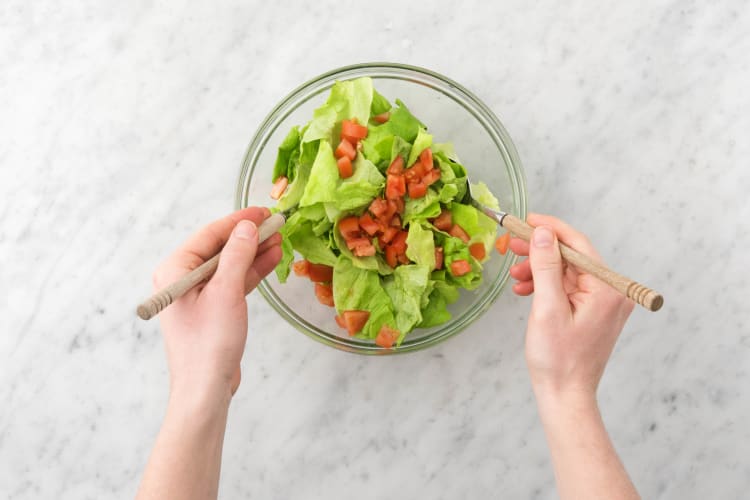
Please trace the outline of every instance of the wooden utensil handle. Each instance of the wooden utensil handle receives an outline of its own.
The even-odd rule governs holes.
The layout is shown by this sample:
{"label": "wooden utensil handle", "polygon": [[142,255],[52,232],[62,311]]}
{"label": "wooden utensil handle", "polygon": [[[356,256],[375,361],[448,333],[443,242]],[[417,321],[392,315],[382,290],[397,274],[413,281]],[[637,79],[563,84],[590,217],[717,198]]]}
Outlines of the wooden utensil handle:
{"label": "wooden utensil handle", "polygon": [[[209,279],[217,269],[221,253],[219,253],[198,267],[175,282],[157,292],[137,307],[137,313],[140,318],[148,320],[155,316],[174,301],[200,283]],[[258,228],[258,240],[260,244],[280,229],[285,224],[285,217],[279,213],[275,213],[266,219]]]}
{"label": "wooden utensil handle", "polygon": [[[614,271],[560,242],[560,251],[563,258],[568,262],[578,268],[593,275],[602,281],[608,284],[627,297],[651,311],[657,311],[663,306],[663,296],[653,290]],[[529,241],[535,228],[514,215],[508,214],[502,220],[502,226],[525,241]]]}

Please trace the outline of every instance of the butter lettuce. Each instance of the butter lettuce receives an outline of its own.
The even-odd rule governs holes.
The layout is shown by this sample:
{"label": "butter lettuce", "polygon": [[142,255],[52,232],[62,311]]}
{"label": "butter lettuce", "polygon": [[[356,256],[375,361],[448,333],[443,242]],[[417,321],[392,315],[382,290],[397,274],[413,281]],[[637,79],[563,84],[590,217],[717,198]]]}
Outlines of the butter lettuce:
{"label": "butter lettuce", "polygon": [[333,291],[335,307],[339,314],[347,310],[366,310],[371,313],[363,329],[357,336],[361,338],[374,338],[384,323],[394,328],[395,324],[393,303],[383,287],[381,278],[377,271],[362,269],[353,265],[352,260],[344,256],[340,256],[333,268]]}

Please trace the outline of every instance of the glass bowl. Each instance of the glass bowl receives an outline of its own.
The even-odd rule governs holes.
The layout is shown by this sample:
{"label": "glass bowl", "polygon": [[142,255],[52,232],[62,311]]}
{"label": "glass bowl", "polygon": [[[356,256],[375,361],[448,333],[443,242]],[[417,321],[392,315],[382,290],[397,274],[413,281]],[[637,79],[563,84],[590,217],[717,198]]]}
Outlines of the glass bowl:
{"label": "glass bowl", "polygon": [[[243,162],[236,194],[236,207],[274,205],[269,195],[273,168],[278,146],[293,125],[305,125],[311,118],[313,110],[323,104],[334,81],[368,76],[372,78],[374,88],[392,102],[399,98],[418,119],[427,125],[436,142],[452,142],[457,154],[473,182],[484,181],[498,198],[502,209],[525,220],[527,200],[523,170],[516,150],[508,134],[495,115],[474,95],[455,81],[427,69],[393,63],[366,63],[336,69],[311,80],[294,90],[275,107],[262,123],[251,141]],[[510,251],[504,257],[494,252],[484,266],[484,278],[481,286],[472,291],[462,290],[460,299],[449,306],[452,318],[449,322],[428,329],[416,329],[407,335],[400,347],[389,350],[378,346],[372,341],[351,337],[334,322],[335,310],[317,302],[311,281],[291,274],[285,284],[280,284],[273,272],[259,286],[260,293],[283,318],[304,334],[331,347],[359,354],[396,354],[416,351],[436,344],[462,331],[488,309],[501,292],[509,277],[509,268],[517,259]]]}

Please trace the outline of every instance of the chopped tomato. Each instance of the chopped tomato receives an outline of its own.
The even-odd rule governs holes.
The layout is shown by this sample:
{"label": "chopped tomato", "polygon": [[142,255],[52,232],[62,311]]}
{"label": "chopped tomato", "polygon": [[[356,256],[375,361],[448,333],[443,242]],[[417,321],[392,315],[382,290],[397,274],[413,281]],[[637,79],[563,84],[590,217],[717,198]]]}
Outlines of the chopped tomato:
{"label": "chopped tomato", "polygon": [[436,247],[435,250],[435,269],[438,270],[443,268],[444,255],[444,251],[443,247]]}
{"label": "chopped tomato", "polygon": [[397,250],[395,251],[399,254],[405,253],[407,247],[406,240],[408,236],[408,232],[401,230],[394,238],[392,242],[391,241],[391,246]]}
{"label": "chopped tomato", "polygon": [[410,263],[410,262],[407,256],[403,253],[402,253],[398,255],[398,263],[406,265]]}
{"label": "chopped tomato", "polygon": [[388,203],[385,199],[379,198],[375,198],[369,206],[369,210],[375,217],[379,217],[385,213],[388,209]]}
{"label": "chopped tomato", "polygon": [[350,335],[354,335],[362,330],[369,318],[371,312],[362,310],[349,310],[343,312],[342,315],[347,329]]}
{"label": "chopped tomato", "polygon": [[378,115],[373,116],[372,119],[376,122],[380,124],[386,123],[389,120],[390,116],[390,112],[385,112]]}
{"label": "chopped tomato", "polygon": [[359,225],[365,232],[371,236],[374,236],[380,229],[379,224],[374,220],[370,214],[366,213],[359,217]]}
{"label": "chopped tomato", "polygon": [[394,200],[395,206],[396,208],[394,213],[403,214],[405,207],[405,202],[403,198],[396,198],[398,199]]}
{"label": "chopped tomato", "polygon": [[356,158],[356,150],[351,142],[343,138],[335,150],[335,157],[337,158],[348,157],[352,161]]}
{"label": "chopped tomato", "polygon": [[478,242],[469,246],[469,250],[471,255],[476,259],[480,261],[484,259],[486,255],[486,252],[484,244],[480,242]]}
{"label": "chopped tomato", "polygon": [[433,220],[433,225],[438,229],[442,231],[449,232],[453,226],[452,219],[452,213],[448,210],[444,209],[438,217]]}
{"label": "chopped tomato", "polygon": [[346,239],[354,237],[358,237],[360,233],[359,218],[355,216],[350,216],[343,219],[339,222],[339,230],[342,236]]}
{"label": "chopped tomato", "polygon": [[371,256],[375,256],[376,250],[372,243],[368,241],[367,245],[358,245],[353,248],[352,252],[355,256],[364,257]]}
{"label": "chopped tomato", "polygon": [[385,191],[385,195],[387,199],[394,199],[403,196],[406,192],[406,185],[405,180],[403,176],[399,175],[388,174],[387,179]]}
{"label": "chopped tomato", "polygon": [[410,167],[404,171],[404,176],[407,182],[409,183],[418,182],[421,177],[421,173],[415,168],[417,167]]}
{"label": "chopped tomato", "polygon": [[454,224],[451,228],[449,232],[450,235],[461,239],[464,243],[468,243],[469,239],[470,239],[468,235],[460,225]]}
{"label": "chopped tomato", "polygon": [[341,135],[349,140],[353,144],[362,139],[367,138],[368,130],[366,126],[359,125],[354,119],[351,120],[343,120],[342,122]]}
{"label": "chopped tomato", "polygon": [[420,153],[419,159],[425,171],[430,171],[433,167],[433,157],[431,149],[427,148]]}
{"label": "chopped tomato", "polygon": [[395,268],[398,263],[398,253],[396,249],[392,246],[387,246],[385,249],[385,255],[386,261],[390,267]]}
{"label": "chopped tomato", "polygon": [[425,174],[422,180],[427,186],[431,185],[439,180],[441,176],[441,173],[439,169],[432,169]]}
{"label": "chopped tomato", "polygon": [[318,300],[321,304],[333,307],[334,303],[332,287],[330,285],[326,285],[318,283],[315,283],[315,294]]}
{"label": "chopped tomato", "polygon": [[495,243],[495,248],[500,254],[505,255],[508,249],[510,240],[510,232],[506,232],[506,233],[499,237],[497,239]]}
{"label": "chopped tomato", "polygon": [[340,176],[343,179],[351,177],[353,173],[353,169],[351,161],[348,156],[343,156],[337,160],[337,164]]}
{"label": "chopped tomato", "polygon": [[459,259],[452,262],[450,266],[450,270],[452,275],[459,277],[464,275],[471,271],[471,266],[469,262],[463,259]]}
{"label": "chopped tomato", "polygon": [[387,174],[399,175],[403,172],[404,164],[404,160],[399,154],[391,163],[387,170]]}
{"label": "chopped tomato", "polygon": [[302,260],[294,263],[293,268],[294,273],[298,276],[305,277],[309,276],[309,267],[310,263],[306,260]]}
{"label": "chopped tomato", "polygon": [[398,208],[397,200],[401,199],[400,196],[399,198],[387,200],[387,208],[386,212],[382,214],[381,218],[387,227],[389,225],[392,218],[397,212]]}
{"label": "chopped tomato", "polygon": [[391,328],[384,324],[379,331],[376,337],[375,342],[378,346],[388,349],[392,348],[394,344],[398,338],[400,334],[397,330]]}
{"label": "chopped tomato", "polygon": [[278,200],[282,195],[286,189],[288,185],[288,179],[284,176],[280,176],[274,184],[269,196],[273,199]]}
{"label": "chopped tomato", "polygon": [[369,239],[364,237],[354,237],[346,239],[346,244],[348,248],[352,250],[357,247],[370,245],[371,243]]}
{"label": "chopped tomato", "polygon": [[308,274],[311,281],[319,283],[329,282],[332,281],[333,273],[333,268],[324,264],[320,264],[308,263]]}
{"label": "chopped tomato", "polygon": [[393,239],[400,231],[399,227],[390,226],[385,229],[379,240],[382,246],[384,246],[392,241]]}
{"label": "chopped tomato", "polygon": [[401,218],[398,214],[394,214],[390,222],[390,226],[393,227],[401,228],[402,224]]}
{"label": "chopped tomato", "polygon": [[344,320],[341,316],[337,315],[334,318],[338,326],[344,329],[346,329],[346,324]]}
{"label": "chopped tomato", "polygon": [[408,186],[409,197],[413,199],[420,198],[425,196],[427,192],[427,185],[422,182],[417,182],[411,183]]}

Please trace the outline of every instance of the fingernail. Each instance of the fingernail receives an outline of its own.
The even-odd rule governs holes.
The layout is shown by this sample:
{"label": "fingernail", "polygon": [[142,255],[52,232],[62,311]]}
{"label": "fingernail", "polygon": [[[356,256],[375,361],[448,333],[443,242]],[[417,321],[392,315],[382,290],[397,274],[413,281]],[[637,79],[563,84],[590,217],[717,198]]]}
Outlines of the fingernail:
{"label": "fingernail", "polygon": [[540,248],[544,248],[549,247],[552,245],[554,238],[553,234],[550,229],[544,226],[540,226],[535,229],[533,235],[533,243],[535,247]]}
{"label": "fingernail", "polygon": [[257,231],[255,224],[251,221],[247,220],[241,220],[236,226],[233,232],[234,236],[241,239],[247,239],[249,240],[255,238]]}

